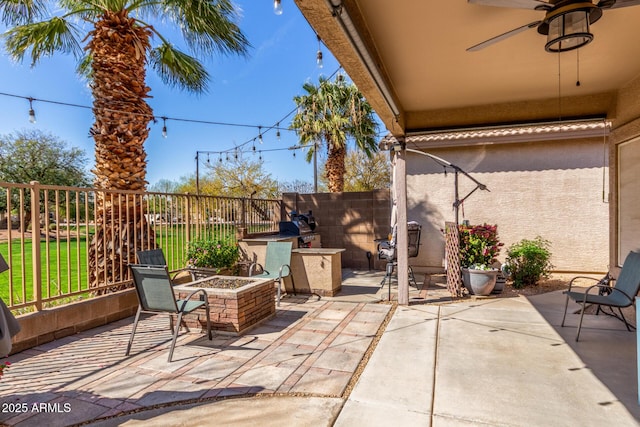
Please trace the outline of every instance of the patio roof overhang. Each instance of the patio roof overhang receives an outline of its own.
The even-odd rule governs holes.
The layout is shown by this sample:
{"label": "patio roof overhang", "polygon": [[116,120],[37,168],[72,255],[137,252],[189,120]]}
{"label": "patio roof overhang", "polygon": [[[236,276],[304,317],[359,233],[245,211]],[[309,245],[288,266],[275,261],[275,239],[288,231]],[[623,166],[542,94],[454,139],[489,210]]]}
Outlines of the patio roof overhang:
{"label": "patio roof overhang", "polygon": [[302,13],[370,102],[392,134],[398,136],[425,131],[500,124],[530,123],[571,118],[604,117],[615,122],[618,117],[617,104],[621,92],[640,76],[640,57],[634,49],[640,39],[640,6],[605,10],[602,18],[592,26],[594,41],[580,49],[560,54],[547,53],[544,48],[546,38],[532,29],[475,52],[466,49],[484,40],[543,17],[540,11],[483,6],[462,1],[420,2],[405,0],[390,2],[359,0],[295,0]]}
{"label": "patio roof overhang", "polygon": [[[498,126],[492,127],[460,129],[448,131],[434,131],[420,132],[408,135],[403,139],[408,147],[421,150],[433,148],[458,147],[462,146],[504,144],[558,140],[565,140],[596,137],[607,137],[610,132],[610,122],[605,119],[599,120],[588,120],[569,122],[555,122],[531,125]],[[398,141],[392,134],[382,139],[379,145],[381,149],[387,150]]]}

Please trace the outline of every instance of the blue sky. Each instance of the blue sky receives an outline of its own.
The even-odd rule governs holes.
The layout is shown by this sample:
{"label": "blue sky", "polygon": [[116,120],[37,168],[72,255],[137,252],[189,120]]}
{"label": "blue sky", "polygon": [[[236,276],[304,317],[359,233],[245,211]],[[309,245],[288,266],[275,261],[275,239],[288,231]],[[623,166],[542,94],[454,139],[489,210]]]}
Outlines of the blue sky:
{"label": "blue sky", "polygon": [[[302,86],[306,81],[317,82],[320,75],[329,76],[340,66],[327,49],[322,45],[324,68],[316,66],[317,37],[291,0],[282,0],[284,13],[278,17],[274,14],[272,0],[235,0],[242,11],[240,26],[252,45],[248,57],[218,56],[206,59],[205,63],[212,78],[207,95],[195,95],[165,86],[151,70],[146,76],[152,98],[148,100],[156,117],[165,116],[171,118],[254,125],[269,128],[295,108],[293,97],[303,93]],[[161,179],[175,180],[194,173],[196,152],[228,150],[258,136],[258,128],[232,127],[167,120],[166,124],[168,137],[162,138],[162,119],[151,127],[145,146],[147,153],[147,179],[152,185]],[[75,59],[62,53],[43,60],[33,69],[27,61],[21,64],[13,63],[3,51],[0,60],[0,92],[59,102],[91,106],[92,98],[86,82],[75,74]],[[93,140],[87,136],[93,120],[91,110],[34,101],[37,123],[32,125],[28,119],[29,102],[24,99],[0,96],[0,134],[7,134],[18,130],[35,128],[54,134],[68,143],[86,151],[88,159],[93,164]],[[265,150],[262,154],[266,171],[279,181],[302,180],[313,183],[313,167],[304,160],[304,153],[298,150],[295,159],[291,151],[265,151],[297,145],[297,138],[292,131],[282,130],[280,142],[274,130],[264,133],[262,145],[256,143],[256,150]],[[164,35],[177,42],[172,29],[156,25]],[[201,171],[207,160],[207,154],[200,153]],[[289,124],[291,116],[279,124],[285,129]],[[218,160],[218,155],[209,155],[211,161]],[[251,142],[246,147],[251,151]]]}

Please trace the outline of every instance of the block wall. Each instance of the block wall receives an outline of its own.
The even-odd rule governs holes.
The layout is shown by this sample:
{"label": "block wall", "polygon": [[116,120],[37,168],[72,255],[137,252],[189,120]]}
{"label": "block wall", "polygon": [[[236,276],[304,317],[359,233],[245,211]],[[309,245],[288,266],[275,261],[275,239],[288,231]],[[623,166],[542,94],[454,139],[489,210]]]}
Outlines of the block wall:
{"label": "block wall", "polygon": [[[374,269],[384,269],[384,263],[377,261],[376,256],[376,239],[385,237],[389,234],[390,228],[391,197],[389,190],[376,190],[371,192],[301,194],[295,193],[284,193],[283,198],[283,206],[287,213],[293,210],[301,213],[305,213],[311,210],[316,220],[317,226],[315,232],[320,234],[323,248],[344,248],[342,255],[342,267],[366,270],[370,267]],[[371,255],[371,261],[367,256],[368,251]]]}
{"label": "block wall", "polygon": [[22,330],[12,339],[12,354],[67,336],[86,330],[111,323],[124,318],[134,315],[137,309],[138,301],[135,290],[129,290],[94,298],[19,316],[17,318]]}

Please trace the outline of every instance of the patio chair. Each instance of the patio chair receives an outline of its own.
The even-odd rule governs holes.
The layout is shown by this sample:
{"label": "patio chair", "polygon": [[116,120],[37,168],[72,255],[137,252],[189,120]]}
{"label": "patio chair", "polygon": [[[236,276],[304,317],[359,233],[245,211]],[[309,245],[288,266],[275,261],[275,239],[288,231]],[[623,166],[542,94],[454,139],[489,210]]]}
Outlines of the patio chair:
{"label": "patio chair", "polygon": [[[391,240],[378,240],[378,244],[377,248],[378,254],[378,258],[386,261],[386,273],[380,284],[382,288],[387,280],[389,287],[389,299],[390,297],[390,289],[393,272],[397,264],[396,237],[397,239],[397,226],[394,225]],[[414,221],[407,222],[408,236],[408,258],[417,257],[419,253],[421,230],[421,225]],[[417,288],[417,284],[412,267],[409,265],[408,267],[410,283]]]}
{"label": "patio chair", "polygon": [[[134,283],[139,302],[139,305],[127,349],[125,355],[129,355],[141,313],[168,313],[170,317],[170,323],[173,337],[167,361],[171,362],[183,315],[200,308],[204,308],[206,316],[208,339],[212,339],[209,305],[206,292],[202,289],[196,289],[183,300],[176,300],[171,282],[166,267],[130,264],[129,267],[132,273]],[[178,315],[175,329],[171,320],[171,315]],[[199,293],[200,300],[190,300]]]}
{"label": "patio chair", "polygon": [[[290,264],[291,260],[292,242],[268,242],[266,251],[265,264],[264,266],[254,262],[249,269],[249,276],[261,278],[273,278],[277,284],[277,306],[280,306],[281,292],[281,286],[285,277],[291,277],[292,286],[294,295],[296,294]],[[253,271],[257,265],[262,269],[262,273],[253,276]]]}
{"label": "patio chair", "polygon": [[[167,261],[161,248],[141,251],[136,252],[139,264],[144,265],[161,266],[168,267]],[[190,275],[192,281],[204,277],[216,274],[208,269],[188,268],[183,268],[170,272],[172,275],[171,279],[172,283],[175,282],[177,277],[183,272],[187,271]]]}
{"label": "patio chair", "polygon": [[[595,303],[598,307],[596,314],[598,314],[602,306],[609,307],[612,313],[602,312],[611,315],[623,321],[628,331],[636,328],[625,319],[621,309],[627,307],[634,305],[636,295],[640,289],[640,253],[631,251],[627,256],[624,262],[618,278],[609,280],[616,281],[612,287],[609,283],[601,283],[607,280],[603,280],[587,288],[583,291],[571,291],[573,284],[576,279],[588,279],[599,280],[587,277],[579,276],[572,279],[569,283],[569,289],[565,291],[566,297],[565,308],[561,326],[564,326],[569,299],[570,299],[582,305],[580,318],[576,338],[577,342],[579,338],[586,305]],[[620,315],[619,318],[612,309],[617,308]],[[589,292],[594,289],[599,289],[598,294]],[[604,279],[609,279],[607,274]]]}

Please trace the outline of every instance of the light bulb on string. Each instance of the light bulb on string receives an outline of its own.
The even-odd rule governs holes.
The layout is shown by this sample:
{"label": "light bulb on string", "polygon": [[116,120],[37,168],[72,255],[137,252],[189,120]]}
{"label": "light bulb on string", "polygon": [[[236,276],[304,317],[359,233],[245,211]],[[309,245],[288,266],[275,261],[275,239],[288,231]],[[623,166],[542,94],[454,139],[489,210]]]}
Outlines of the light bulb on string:
{"label": "light bulb on string", "polygon": [[164,117],[161,117],[163,121],[162,136],[162,137],[166,139],[167,138],[167,134],[166,119],[168,118]]}
{"label": "light bulb on string", "polygon": [[321,49],[321,40],[319,35],[317,35],[318,45],[318,49],[316,57],[316,61],[318,68],[323,68],[323,55]]}
{"label": "light bulb on string", "polygon": [[219,163],[222,163],[223,160],[222,159],[221,152],[219,155]]}
{"label": "light bulb on string", "polygon": [[234,154],[235,161],[236,160],[238,160],[238,151],[236,147]]}
{"label": "light bulb on string", "polygon": [[261,131],[261,126],[259,126],[258,129],[259,129],[259,133],[258,140],[260,144],[263,144],[262,132]]}
{"label": "light bulb on string", "polygon": [[263,158],[262,157],[262,152],[260,149],[259,154],[259,159],[261,162]]}
{"label": "light bulb on string", "polygon": [[226,160],[228,163],[229,159],[229,155],[227,152],[226,154],[225,158],[226,156]]}
{"label": "light bulb on string", "polygon": [[210,157],[208,152],[207,155],[207,164],[210,164]]}
{"label": "light bulb on string", "polygon": [[277,132],[276,133],[277,140],[280,141],[281,139],[281,135],[279,125],[280,127],[280,125],[279,121],[276,125]]}
{"label": "light bulb on string", "polygon": [[274,7],[274,13],[279,16],[280,15],[282,15],[283,11],[281,0],[274,0],[274,4],[273,9]]}
{"label": "light bulb on string", "polygon": [[30,106],[29,113],[29,122],[33,124],[37,123],[36,122],[35,112],[32,106],[32,104],[34,100],[34,98],[29,97],[28,99]]}
{"label": "light bulb on string", "polygon": [[252,150],[255,155],[256,152],[255,141],[254,143],[253,141],[252,146]]}

